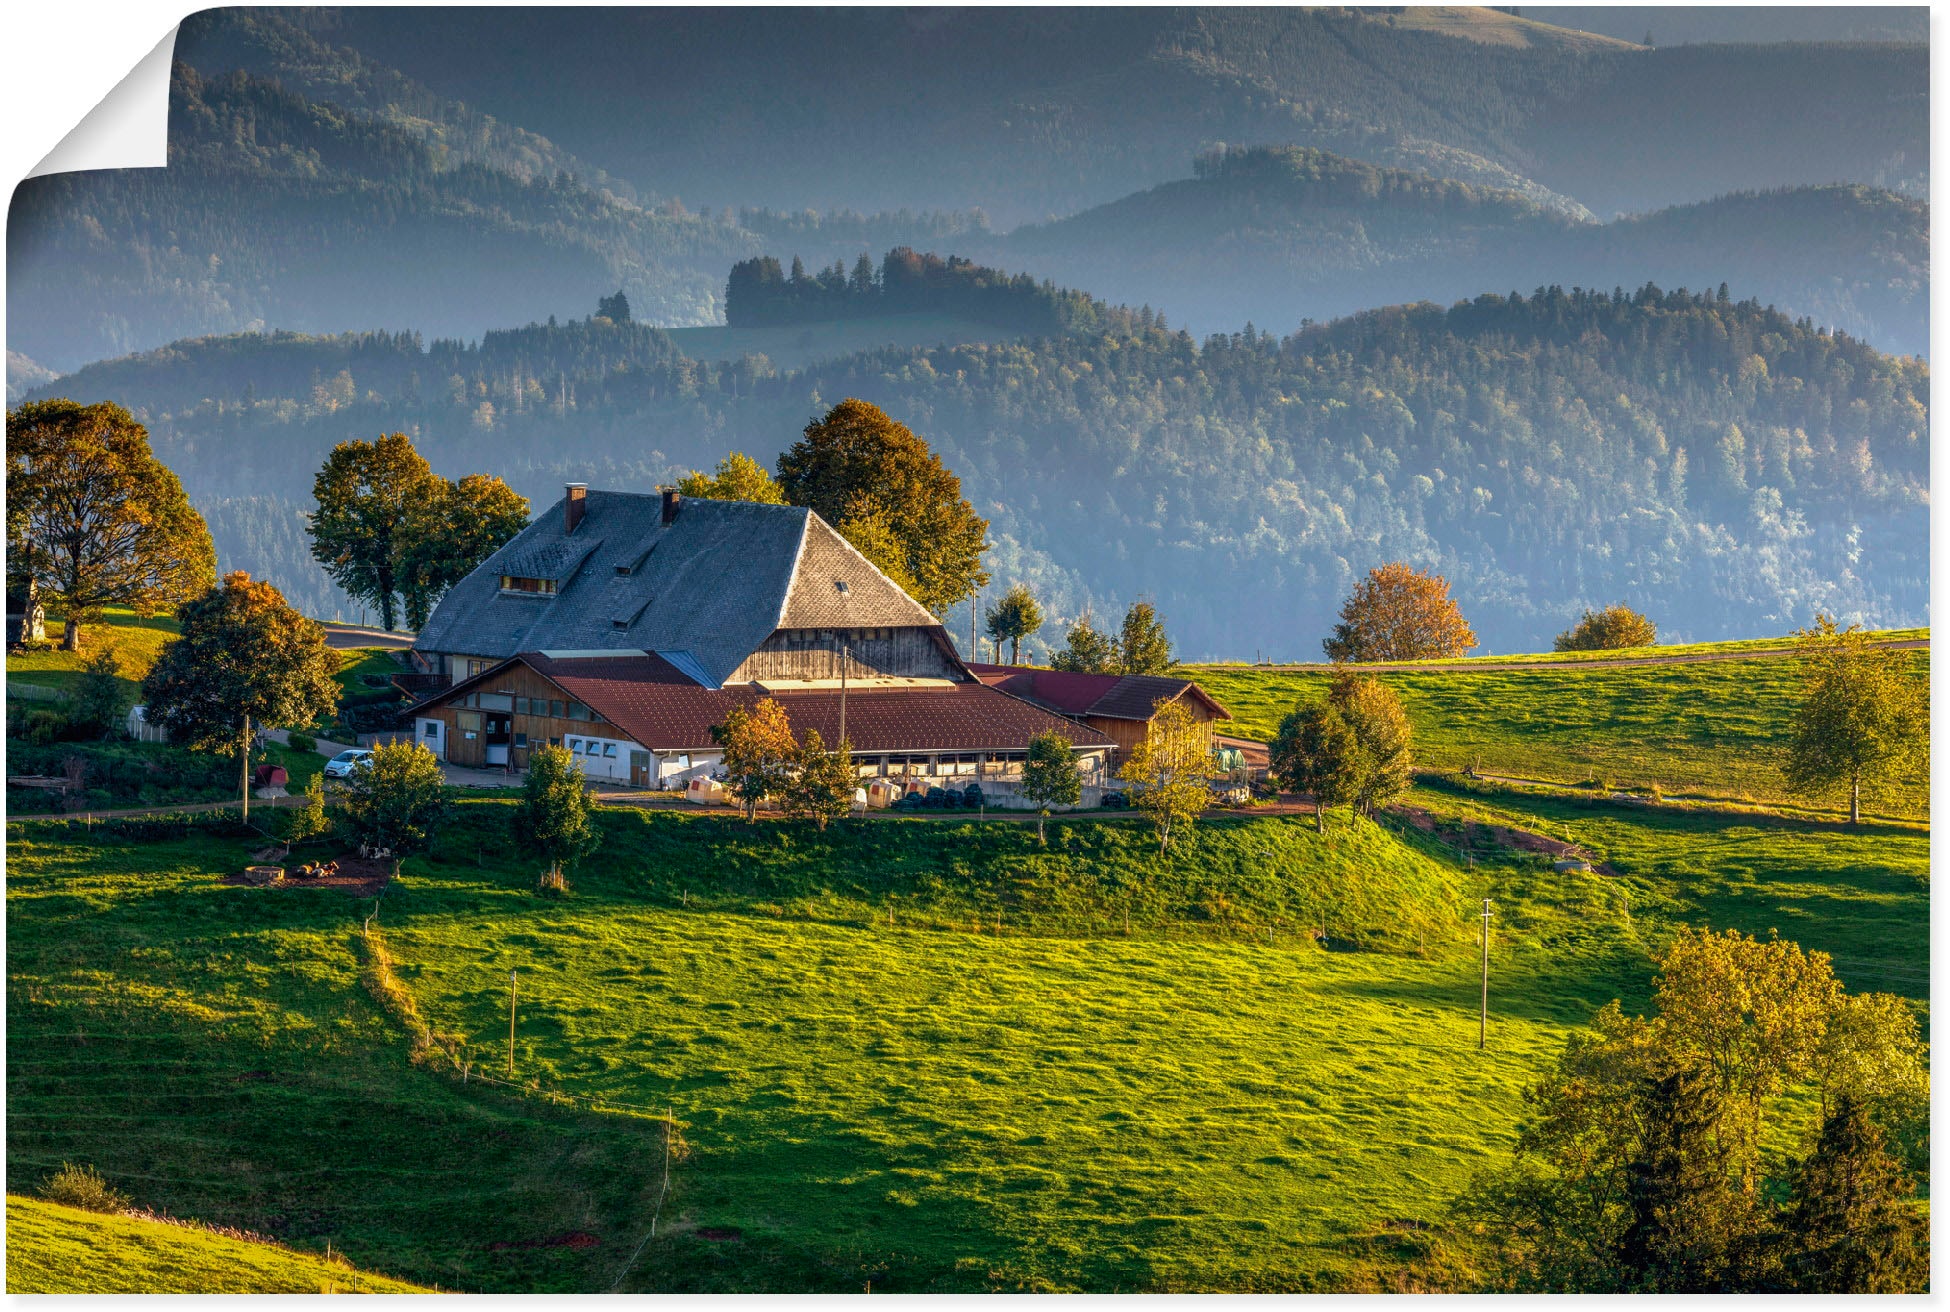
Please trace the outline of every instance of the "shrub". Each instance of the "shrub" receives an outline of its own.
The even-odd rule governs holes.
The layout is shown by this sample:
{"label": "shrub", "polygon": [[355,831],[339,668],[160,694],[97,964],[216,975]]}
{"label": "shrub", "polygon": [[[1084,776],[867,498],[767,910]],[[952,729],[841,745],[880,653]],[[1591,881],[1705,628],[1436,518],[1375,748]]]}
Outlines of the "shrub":
{"label": "shrub", "polygon": [[64,1161],[61,1170],[43,1180],[41,1195],[49,1201],[89,1211],[111,1213],[121,1212],[129,1206],[129,1199],[109,1186],[103,1177],[91,1166],[76,1166]]}
{"label": "shrub", "polygon": [[24,721],[24,735],[30,743],[43,746],[59,741],[69,730],[68,718],[57,710],[42,708],[28,713]]}
{"label": "shrub", "polygon": [[293,730],[288,736],[288,745],[294,752],[312,753],[317,751],[317,741],[313,736]]}
{"label": "shrub", "polygon": [[1653,646],[1656,641],[1656,625],[1645,616],[1622,605],[1615,605],[1598,612],[1586,610],[1576,627],[1557,636],[1554,646],[1556,651],[1613,650]]}

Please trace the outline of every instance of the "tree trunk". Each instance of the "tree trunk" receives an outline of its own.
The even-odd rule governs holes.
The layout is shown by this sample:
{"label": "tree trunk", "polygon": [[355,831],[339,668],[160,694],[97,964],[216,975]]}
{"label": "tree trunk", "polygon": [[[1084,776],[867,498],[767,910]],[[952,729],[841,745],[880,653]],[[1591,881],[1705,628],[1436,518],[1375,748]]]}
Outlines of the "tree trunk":
{"label": "tree trunk", "polygon": [[1015,665],[1019,664],[1020,641],[1020,635],[1012,636],[1011,657],[1011,664]]}
{"label": "tree trunk", "polygon": [[392,591],[389,587],[380,597],[380,609],[383,628],[389,632],[393,630],[395,625],[395,599]]}
{"label": "tree trunk", "polygon": [[78,619],[70,617],[65,622],[61,650],[69,652],[78,652],[80,643],[81,627]]}
{"label": "tree trunk", "polygon": [[1324,833],[1324,815],[1322,805],[1317,797],[1314,801],[1314,812],[1316,820],[1316,828],[1318,833]]}
{"label": "tree trunk", "polygon": [[1038,820],[1038,838],[1040,846],[1046,846],[1045,827],[1046,811],[1039,811]]}
{"label": "tree trunk", "polygon": [[251,739],[250,718],[246,713],[243,718],[240,742],[240,772],[242,821],[247,824],[249,819],[250,779],[249,748]]}
{"label": "tree trunk", "polygon": [[1851,825],[1859,825],[1861,820],[1860,803],[1861,782],[1859,774],[1851,777],[1851,788],[1850,821]]}

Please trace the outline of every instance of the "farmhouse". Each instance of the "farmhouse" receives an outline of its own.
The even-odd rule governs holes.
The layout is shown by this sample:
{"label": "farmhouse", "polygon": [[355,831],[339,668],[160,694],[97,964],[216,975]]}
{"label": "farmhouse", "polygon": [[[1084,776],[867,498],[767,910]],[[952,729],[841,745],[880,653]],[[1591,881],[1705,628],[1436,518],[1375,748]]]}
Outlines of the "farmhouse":
{"label": "farmhouse", "polygon": [[829,745],[848,738],[859,774],[924,781],[1005,781],[1018,775],[1032,737],[1053,727],[1072,739],[1087,783],[1102,783],[1109,767],[1110,737],[982,682],[959,657],[940,622],[864,558],[818,516],[805,508],[597,491],[573,483],[562,500],[450,591],[415,641],[413,735],[444,759],[459,765],[521,769],[535,745],[566,745],[589,776],[642,787],[678,787],[719,767],[721,755],[711,733],[734,707],[775,696],[798,737],[815,728]]}
{"label": "farmhouse", "polygon": [[1115,745],[1110,768],[1116,770],[1143,739],[1160,705],[1181,701],[1201,724],[1230,719],[1232,714],[1193,681],[1160,676],[1082,673],[1025,667],[972,663],[967,667],[985,684],[1061,715],[1109,737]]}

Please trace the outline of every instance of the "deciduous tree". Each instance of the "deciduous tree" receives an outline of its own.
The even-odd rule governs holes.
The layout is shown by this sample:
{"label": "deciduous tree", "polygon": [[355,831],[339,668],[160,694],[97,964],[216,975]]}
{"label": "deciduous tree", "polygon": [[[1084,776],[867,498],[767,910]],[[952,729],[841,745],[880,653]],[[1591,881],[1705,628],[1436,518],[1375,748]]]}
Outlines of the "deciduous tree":
{"label": "deciduous tree", "polygon": [[858,784],[850,742],[844,739],[832,750],[827,749],[819,732],[809,728],[795,754],[794,768],[783,787],[783,800],[788,814],[813,820],[822,832],[830,821],[844,818],[851,810]]}
{"label": "deciduous tree", "polygon": [[1209,725],[1196,719],[1181,698],[1158,703],[1144,737],[1119,772],[1119,778],[1135,786],[1135,805],[1150,817],[1163,850],[1167,849],[1175,836],[1190,828],[1210,804],[1211,736]]}
{"label": "deciduous tree", "polygon": [[170,609],[210,588],[215,576],[215,551],[202,517],[192,508],[175,473],[152,456],[145,429],[122,407],[108,402],[86,406],[62,399],[28,403],[6,414],[8,579],[31,576],[43,600],[58,606],[64,618],[63,650],[78,651],[84,624],[98,618],[105,606],[126,606],[145,616]]}
{"label": "deciduous tree", "polygon": [[1387,685],[1372,677],[1360,678],[1341,670],[1330,686],[1329,699],[1354,735],[1356,745],[1350,801],[1369,817],[1406,792],[1413,783],[1412,726],[1397,696]]}
{"label": "deciduous tree", "polygon": [[1446,580],[1398,561],[1372,569],[1343,606],[1333,636],[1323,644],[1330,660],[1337,662],[1407,661],[1461,656],[1476,644],[1476,638],[1449,594]]}
{"label": "deciduous tree", "polygon": [[1051,655],[1051,668],[1068,672],[1111,673],[1120,657],[1116,640],[1094,628],[1090,614],[1086,612],[1071,625],[1066,636],[1066,645]]}
{"label": "deciduous tree", "polygon": [[773,697],[765,697],[752,708],[734,707],[728,714],[724,724],[712,727],[712,736],[722,749],[722,762],[730,789],[743,805],[749,822],[753,821],[758,803],[781,790],[789,778],[798,749],[782,705]]}
{"label": "deciduous tree", "polygon": [[1572,651],[1625,649],[1653,646],[1656,642],[1657,634],[1656,626],[1649,618],[1619,603],[1596,612],[1586,609],[1578,624],[1555,638],[1554,649],[1559,652]]}
{"label": "deciduous tree", "polygon": [[987,546],[987,523],[962,496],[960,483],[920,437],[870,403],[849,397],[806,427],[803,436],[778,459],[779,481],[790,503],[809,507],[834,526],[863,514],[880,514],[899,545],[914,597],[938,615],[989,580],[980,563]]}
{"label": "deciduous tree", "polygon": [[369,763],[352,771],[343,783],[338,818],[349,838],[366,849],[389,851],[395,875],[404,857],[425,850],[451,810],[451,794],[438,760],[426,746],[418,742],[393,742],[374,747]]}
{"label": "deciduous tree", "polygon": [[[1888,1127],[1857,1090],[1881,1087],[1907,1090],[1886,1108],[1914,1107],[1924,1083],[1921,1046],[1913,1024],[1888,1023],[1905,1006],[1900,999],[1843,995],[1826,956],[1780,941],[1682,928],[1661,955],[1652,1017],[1630,1017],[1613,1001],[1568,1042],[1556,1068],[1525,1092],[1528,1115],[1511,1168],[1478,1178],[1457,1202],[1457,1215],[1487,1241],[1499,1286],[1566,1292],[1699,1292],[1797,1288],[1798,1232],[1812,1235],[1814,1250],[1831,1250],[1854,1205],[1816,1177],[1876,1177],[1860,1196],[1908,1197],[1892,1164],[1876,1161]],[[1854,1162],[1768,1182],[1762,1143],[1792,1131],[1794,1090],[1813,1084],[1840,1143],[1830,1144],[1830,1160]],[[1789,1194],[1786,1217],[1771,1219],[1761,1199]],[[1876,1133],[1835,1122],[1836,1113],[1867,1119]],[[1846,1279],[1873,1284],[1873,1262]]]}
{"label": "deciduous tree", "polygon": [[1037,734],[1030,742],[1023,770],[1021,789],[1023,795],[1036,804],[1038,811],[1038,845],[1046,845],[1045,823],[1051,806],[1077,804],[1081,797],[1081,776],[1077,765],[1073,743],[1058,730],[1050,729]]}
{"label": "deciduous tree", "polygon": [[1011,644],[1010,664],[1019,664],[1021,640],[1039,631],[1043,623],[1042,609],[1028,586],[1020,582],[1011,586],[1001,599],[985,610],[985,627],[990,640],[999,647],[1004,640]]}
{"label": "deciduous tree", "polygon": [[1270,771],[1291,791],[1309,794],[1313,800],[1317,832],[1324,832],[1325,809],[1350,803],[1358,793],[1360,747],[1354,731],[1332,701],[1299,705],[1281,721],[1269,750]]}
{"label": "deciduous tree", "polygon": [[594,808],[584,775],[567,749],[555,745],[530,748],[521,799],[511,820],[516,841],[547,865],[539,880],[542,890],[560,892],[565,888],[563,866],[580,860],[600,845],[601,833],[593,821]]}
{"label": "deciduous tree", "polygon": [[439,496],[437,477],[405,433],[391,433],[370,442],[350,441],[337,444],[314,479],[315,508],[309,526],[313,555],[343,591],[376,607],[386,630],[394,629],[398,596],[404,578],[402,548],[410,538],[409,517],[428,500]]}
{"label": "deciduous tree", "polygon": [[407,626],[415,630],[422,628],[445,592],[529,525],[529,500],[510,489],[500,478],[471,473],[454,482],[433,476],[420,496],[409,502],[398,536],[398,580]]}
{"label": "deciduous tree", "polygon": [[1154,607],[1148,601],[1137,601],[1128,608],[1121,626],[1117,654],[1117,672],[1128,675],[1161,675],[1168,671],[1173,663],[1169,639]]}
{"label": "deciduous tree", "polygon": [[163,727],[172,738],[204,751],[237,751],[243,776],[243,811],[249,816],[249,750],[254,727],[303,724],[334,711],[338,697],[339,658],[326,644],[323,629],[288,606],[276,587],[239,571],[226,575],[221,586],[179,608],[180,636],[165,645],[142,683],[149,721]]}
{"label": "deciduous tree", "polygon": [[1841,630],[1828,616],[1819,616],[1815,625],[1801,632],[1801,653],[1805,668],[1801,704],[1796,712],[1782,771],[1791,790],[1812,797],[1847,790],[1851,825],[1860,823],[1863,786],[1889,781],[1920,761],[1928,746],[1928,703],[1925,683],[1910,674],[1908,653],[1874,646],[1857,624]]}
{"label": "deciduous tree", "polygon": [[740,452],[727,453],[710,475],[693,469],[678,482],[677,489],[683,497],[693,498],[753,502],[767,504],[787,504],[784,491],[778,482],[761,464]]}

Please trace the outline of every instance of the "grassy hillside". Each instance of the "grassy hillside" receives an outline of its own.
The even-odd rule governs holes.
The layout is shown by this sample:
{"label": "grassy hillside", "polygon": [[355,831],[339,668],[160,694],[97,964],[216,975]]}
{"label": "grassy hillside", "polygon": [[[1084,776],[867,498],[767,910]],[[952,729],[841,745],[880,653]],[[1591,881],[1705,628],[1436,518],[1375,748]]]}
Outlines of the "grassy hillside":
{"label": "grassy hillside", "polygon": [[[1467,669],[1377,675],[1398,693],[1415,727],[1418,766],[1450,772],[1474,765],[1485,773],[1573,784],[1595,779],[1619,788],[1661,787],[1666,793],[1736,800],[1789,801],[1779,774],[1779,759],[1799,697],[1801,661],[1777,654],[1748,659],[1611,669],[1584,669],[1566,660],[1561,670]],[[1229,729],[1249,738],[1269,739],[1297,701],[1323,696],[1329,676],[1324,670],[1283,671],[1234,666],[1196,666],[1187,671],[1235,714]],[[1886,795],[1870,795],[1868,811],[1912,818],[1928,814],[1928,775],[1918,773]],[[1907,656],[1912,668],[1927,678],[1930,653],[1916,650]]]}
{"label": "grassy hillside", "polygon": [[[837,829],[627,811],[603,814],[604,845],[558,901],[534,896],[532,864],[507,858],[506,803],[481,801],[376,906],[397,978],[419,1019],[475,1076],[505,1073],[508,970],[520,971],[515,1073],[577,1104],[457,1079],[410,1060],[398,1010],[382,1011],[360,980],[375,967],[356,927],[375,907],[326,890],[251,891],[219,883],[248,845],[210,833],[163,839],[16,827],[9,836],[9,1187],[27,1189],[62,1159],[91,1162],[145,1206],[255,1230],[420,1282],[477,1290],[725,1289],[1310,1288],[1456,1278],[1417,1227],[1440,1220],[1443,1199],[1511,1146],[1524,1085],[1593,1008],[1612,997],[1645,1004],[1649,950],[1675,922],[1784,927],[1809,946],[1872,961],[1850,981],[1902,988],[1921,972],[1928,838],[1900,829],[1839,841],[1823,827],[1772,821],[1715,841],[1626,810],[1569,816],[1625,875],[1564,875],[1481,850],[1468,870],[1432,837],[1342,825],[1321,839],[1298,817],[1204,823],[1191,847],[1160,861],[1136,825],[1058,822],[1045,853],[1021,824],[911,821]],[[1457,901],[1497,898],[1491,1049],[1475,1052],[1476,955]],[[658,1210],[665,1107],[679,1123],[670,1195]],[[1428,807],[1529,805],[1421,792]]]}
{"label": "grassy hillside", "polygon": [[8,1294],[419,1293],[430,1290],[352,1268],[348,1263],[232,1237],[189,1226],[88,1212],[39,1200],[9,1195],[6,1207],[6,1277]]}

